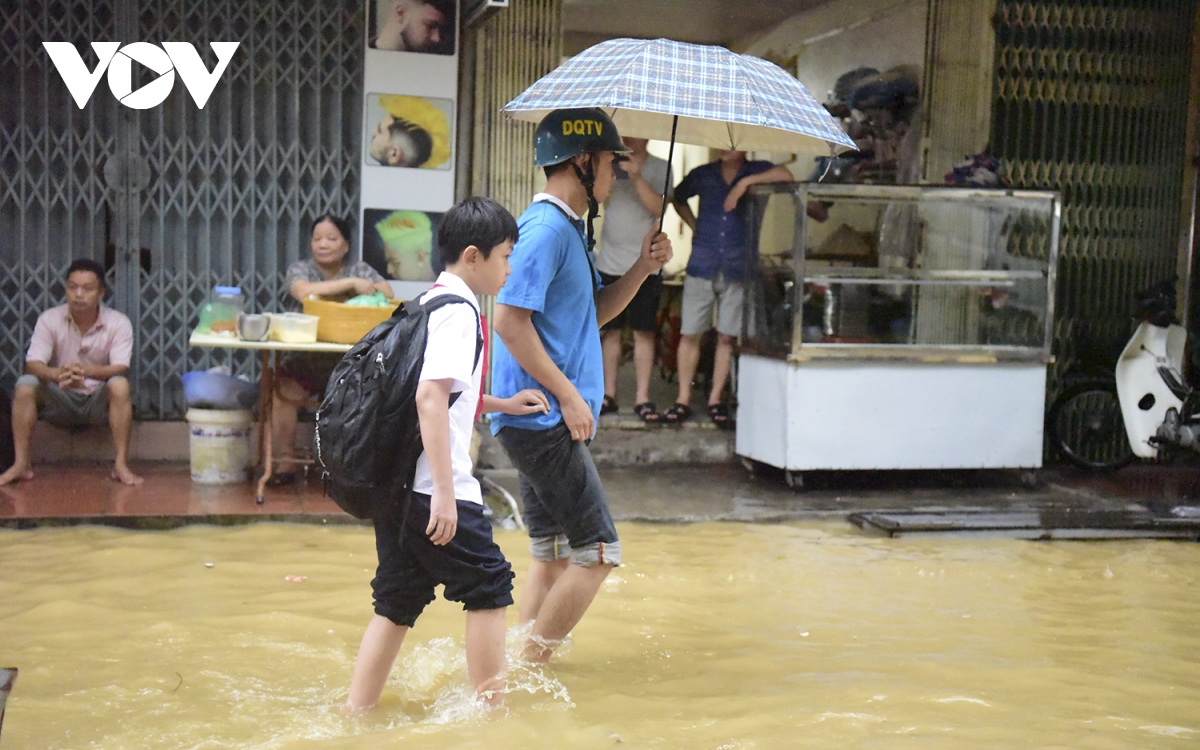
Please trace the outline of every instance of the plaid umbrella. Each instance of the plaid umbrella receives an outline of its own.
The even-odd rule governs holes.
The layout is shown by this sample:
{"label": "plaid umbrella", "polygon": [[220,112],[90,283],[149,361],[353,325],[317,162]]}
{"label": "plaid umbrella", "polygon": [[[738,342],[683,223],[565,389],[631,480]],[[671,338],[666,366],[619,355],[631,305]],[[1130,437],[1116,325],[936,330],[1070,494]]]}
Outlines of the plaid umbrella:
{"label": "plaid umbrella", "polygon": [[614,39],[590,47],[542,78],[502,108],[516,119],[537,122],[555,108],[600,107],[611,115],[621,134],[725,149],[825,155],[856,148],[854,143],[829,113],[807,91],[801,83],[779,67],[756,57],[736,54],[720,47],[689,44],[667,40]]}

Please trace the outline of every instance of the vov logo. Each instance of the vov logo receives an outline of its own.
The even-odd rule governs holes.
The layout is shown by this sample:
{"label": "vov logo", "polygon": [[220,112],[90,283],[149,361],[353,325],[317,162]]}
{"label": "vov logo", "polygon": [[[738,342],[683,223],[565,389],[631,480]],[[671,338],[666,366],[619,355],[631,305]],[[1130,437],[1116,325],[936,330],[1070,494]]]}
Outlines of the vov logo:
{"label": "vov logo", "polygon": [[[203,109],[238,46],[239,42],[209,42],[218,60],[213,70],[209,71],[192,44],[184,42],[163,42],[161,47],[147,42],[136,42],[121,46],[121,42],[91,42],[99,61],[95,69],[89,71],[74,45],[68,42],[42,42],[51,59],[79,108],[84,108],[106,70],[111,93],[125,106],[135,109],[149,109],[162,103],[173,89],[176,71],[199,109]],[[136,90],[132,90],[132,62],[137,62],[159,75],[156,79]]]}

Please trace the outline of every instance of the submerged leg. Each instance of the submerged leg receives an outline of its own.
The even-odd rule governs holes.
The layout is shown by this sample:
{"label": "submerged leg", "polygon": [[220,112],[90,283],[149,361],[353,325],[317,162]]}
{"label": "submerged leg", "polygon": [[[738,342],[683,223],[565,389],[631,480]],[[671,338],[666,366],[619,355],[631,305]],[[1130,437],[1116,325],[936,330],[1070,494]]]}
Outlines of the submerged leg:
{"label": "submerged leg", "polygon": [[523,658],[530,662],[541,663],[547,662],[554,650],[580,621],[607,576],[614,566],[603,564],[590,567],[571,565],[559,577],[547,594],[538,611],[533,628],[523,652]]}
{"label": "submerged leg", "polygon": [[385,617],[376,614],[369,623],[363,636],[357,656],[345,709],[350,714],[360,714],[375,706],[378,701],[409,627],[397,625]]}
{"label": "submerged leg", "polygon": [[491,707],[503,706],[506,686],[505,625],[506,608],[467,611],[466,620],[466,654],[468,674],[477,695]]}

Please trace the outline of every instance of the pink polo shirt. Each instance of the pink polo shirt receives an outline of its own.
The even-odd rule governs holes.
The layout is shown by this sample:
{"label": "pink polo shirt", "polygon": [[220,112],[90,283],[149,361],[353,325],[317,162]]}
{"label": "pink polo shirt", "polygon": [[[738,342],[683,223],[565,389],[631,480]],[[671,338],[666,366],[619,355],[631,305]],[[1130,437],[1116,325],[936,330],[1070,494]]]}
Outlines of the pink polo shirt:
{"label": "pink polo shirt", "polygon": [[[78,362],[91,366],[130,365],[133,342],[132,324],[124,314],[101,305],[97,320],[87,332],[81,332],[70,313],[68,305],[64,304],[47,310],[38,317],[25,360],[41,362],[51,367],[62,367]],[[85,377],[82,387],[75,389],[90,394],[104,382]]]}

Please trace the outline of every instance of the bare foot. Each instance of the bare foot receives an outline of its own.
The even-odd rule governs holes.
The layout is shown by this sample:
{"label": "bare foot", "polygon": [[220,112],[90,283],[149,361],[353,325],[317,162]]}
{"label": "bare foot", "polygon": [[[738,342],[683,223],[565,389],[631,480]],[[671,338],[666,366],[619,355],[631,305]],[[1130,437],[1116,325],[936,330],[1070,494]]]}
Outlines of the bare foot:
{"label": "bare foot", "polygon": [[31,480],[34,478],[34,474],[28,465],[22,466],[14,465],[0,475],[0,486],[18,482]]}
{"label": "bare foot", "polygon": [[111,473],[110,478],[126,485],[131,486],[141,485],[144,481],[142,477],[136,475],[125,466],[116,466]]}

